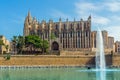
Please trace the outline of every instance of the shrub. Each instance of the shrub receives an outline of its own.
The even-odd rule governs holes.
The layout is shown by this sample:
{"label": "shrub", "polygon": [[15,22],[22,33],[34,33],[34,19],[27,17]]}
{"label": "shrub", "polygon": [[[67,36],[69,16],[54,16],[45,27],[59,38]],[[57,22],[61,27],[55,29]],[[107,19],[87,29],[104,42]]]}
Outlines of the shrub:
{"label": "shrub", "polygon": [[10,60],[11,56],[11,55],[7,53],[6,55],[5,53],[4,59],[6,60]]}

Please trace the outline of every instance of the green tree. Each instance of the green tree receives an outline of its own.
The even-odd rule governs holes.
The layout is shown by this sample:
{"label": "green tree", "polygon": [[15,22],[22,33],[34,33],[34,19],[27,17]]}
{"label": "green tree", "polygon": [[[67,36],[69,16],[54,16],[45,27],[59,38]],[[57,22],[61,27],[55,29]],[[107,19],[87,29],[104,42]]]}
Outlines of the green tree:
{"label": "green tree", "polygon": [[47,40],[43,40],[42,43],[42,51],[43,53],[46,52],[49,47],[49,42]]}
{"label": "green tree", "polygon": [[56,38],[55,34],[52,32],[50,35],[50,39],[55,40]]}
{"label": "green tree", "polygon": [[42,45],[42,41],[40,37],[35,35],[28,35],[30,36],[26,36],[25,39],[25,43],[26,47],[29,47],[30,51],[33,52],[37,49],[40,49]]}
{"label": "green tree", "polygon": [[0,46],[4,45],[3,40],[0,40]]}
{"label": "green tree", "polygon": [[18,36],[17,38],[17,42],[16,46],[19,54],[22,54],[23,49],[25,45],[25,40],[23,36]]}
{"label": "green tree", "polygon": [[15,55],[17,51],[17,40],[18,42],[17,36],[13,36],[12,40],[13,46],[13,50]]}
{"label": "green tree", "polygon": [[[0,41],[0,49],[2,45],[3,46],[4,45],[3,40],[0,40]],[[2,52],[1,49],[0,50],[0,54]]]}
{"label": "green tree", "polygon": [[22,55],[23,49],[28,49],[26,50],[31,52],[29,53],[35,53],[37,51],[42,51],[43,53],[46,52],[46,51],[49,47],[49,42],[46,40],[42,40],[39,36],[35,35],[30,35],[25,37],[21,36],[13,36],[12,43],[13,43],[14,53],[17,51],[20,55],[21,53]]}

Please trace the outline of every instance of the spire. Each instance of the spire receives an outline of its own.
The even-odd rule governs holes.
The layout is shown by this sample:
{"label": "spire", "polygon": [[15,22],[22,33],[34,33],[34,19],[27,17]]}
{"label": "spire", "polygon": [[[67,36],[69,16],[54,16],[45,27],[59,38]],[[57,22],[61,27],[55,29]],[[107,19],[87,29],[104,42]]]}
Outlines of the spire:
{"label": "spire", "polygon": [[27,20],[30,25],[32,22],[32,17],[31,16],[30,11],[29,9],[28,14],[26,18],[26,22]]}
{"label": "spire", "polygon": [[49,19],[49,23],[52,23],[54,21],[51,19]]}
{"label": "spire", "polygon": [[60,23],[62,21],[60,16],[59,21]]}
{"label": "spire", "polygon": [[91,14],[88,18],[88,20],[91,20]]}
{"label": "spire", "polygon": [[28,12],[28,17],[31,17],[30,10]]}
{"label": "spire", "polygon": [[74,23],[76,21],[74,17]]}
{"label": "spire", "polygon": [[24,24],[28,25],[29,23],[28,22],[28,18],[26,18]]}
{"label": "spire", "polygon": [[82,21],[83,21],[82,17],[81,20]]}
{"label": "spire", "polygon": [[68,23],[68,18],[66,20]]}

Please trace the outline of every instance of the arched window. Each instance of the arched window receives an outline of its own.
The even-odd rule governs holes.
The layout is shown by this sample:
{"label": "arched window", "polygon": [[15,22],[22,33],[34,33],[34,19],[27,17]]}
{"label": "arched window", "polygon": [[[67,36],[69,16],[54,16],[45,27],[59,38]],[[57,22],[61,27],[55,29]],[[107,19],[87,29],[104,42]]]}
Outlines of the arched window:
{"label": "arched window", "polygon": [[65,48],[64,44],[65,46],[64,41],[63,39],[63,41],[63,48]]}
{"label": "arched window", "polygon": [[80,31],[78,31],[78,37],[80,37]]}
{"label": "arched window", "polygon": [[55,31],[54,33],[55,37],[58,37],[58,32]]}
{"label": "arched window", "polygon": [[80,27],[79,25],[81,31],[82,27],[82,23],[80,21]]}
{"label": "arched window", "polygon": [[72,22],[70,26],[71,28],[72,30]]}
{"label": "arched window", "polygon": [[64,30],[66,30],[66,25],[64,23]]}
{"label": "arched window", "polygon": [[84,23],[84,29],[86,29],[86,23]]}
{"label": "arched window", "polygon": [[94,46],[96,49],[96,39],[94,39]]}
{"label": "arched window", "polygon": [[70,37],[72,37],[72,30],[70,33]]}
{"label": "arched window", "polygon": [[77,25],[77,29],[79,29],[79,22]]}
{"label": "arched window", "polygon": [[80,38],[78,41],[78,48],[80,48]]}
{"label": "arched window", "polygon": [[55,29],[58,30],[58,25],[56,23]]}
{"label": "arched window", "polygon": [[88,37],[88,31],[86,31],[86,37]]}
{"label": "arched window", "polygon": [[65,34],[63,31],[63,39],[65,35]]}

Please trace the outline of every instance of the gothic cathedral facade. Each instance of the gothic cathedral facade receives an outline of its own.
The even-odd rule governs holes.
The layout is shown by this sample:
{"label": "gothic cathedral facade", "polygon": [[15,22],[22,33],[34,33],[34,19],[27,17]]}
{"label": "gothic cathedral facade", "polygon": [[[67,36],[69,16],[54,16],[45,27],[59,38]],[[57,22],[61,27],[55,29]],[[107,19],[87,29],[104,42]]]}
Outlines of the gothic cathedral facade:
{"label": "gothic cathedral facade", "polygon": [[[40,36],[43,40],[48,40],[48,41],[50,45],[49,50],[56,51],[74,51],[87,50],[87,51],[91,49],[91,17],[90,15],[86,21],[85,22],[82,18],[80,21],[76,21],[74,18],[74,21],[70,21],[67,19],[63,22],[60,17],[59,22],[54,22],[53,20],[49,20],[47,23],[45,20],[43,20],[40,22],[39,22],[34,18],[32,18],[30,12],[28,12],[28,14],[25,20],[24,25],[24,36],[32,35],[36,35]],[[54,34],[55,38],[53,39],[50,38],[51,34]]]}

